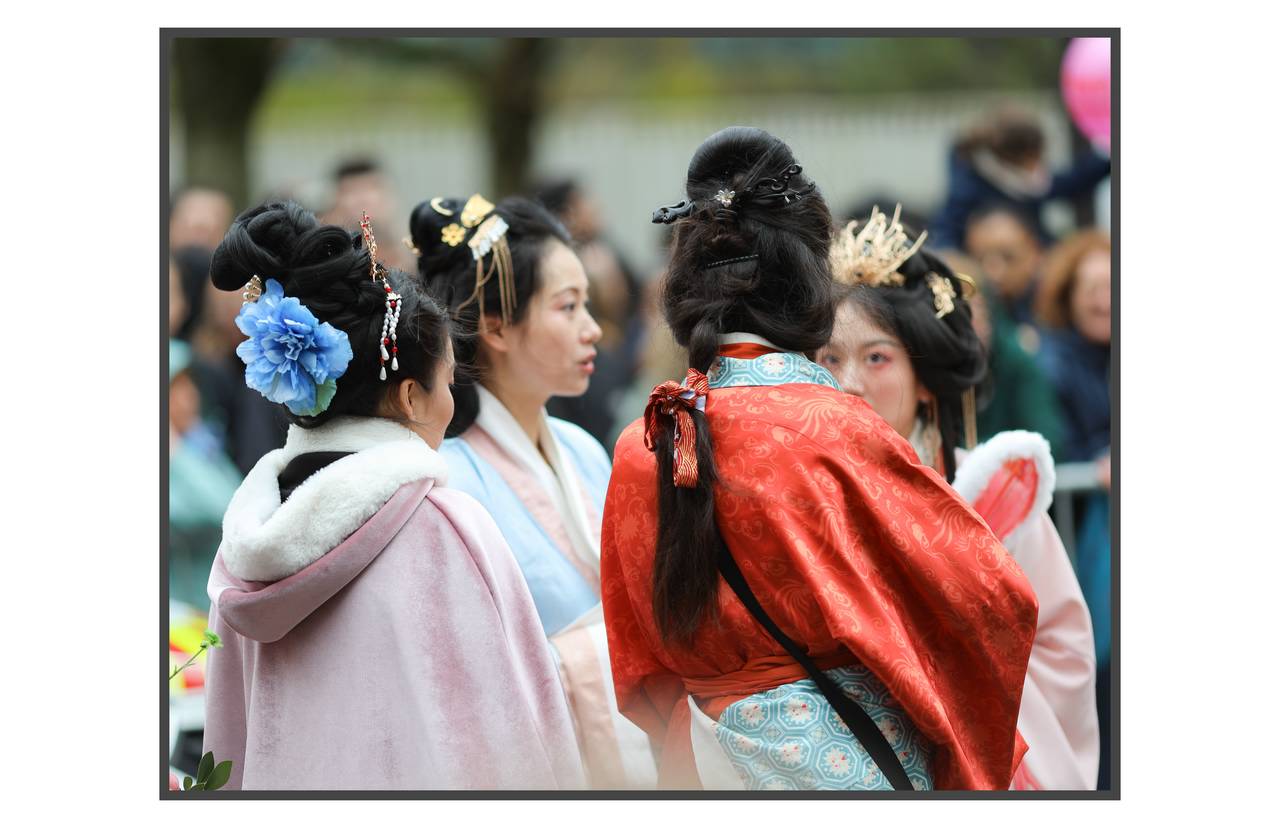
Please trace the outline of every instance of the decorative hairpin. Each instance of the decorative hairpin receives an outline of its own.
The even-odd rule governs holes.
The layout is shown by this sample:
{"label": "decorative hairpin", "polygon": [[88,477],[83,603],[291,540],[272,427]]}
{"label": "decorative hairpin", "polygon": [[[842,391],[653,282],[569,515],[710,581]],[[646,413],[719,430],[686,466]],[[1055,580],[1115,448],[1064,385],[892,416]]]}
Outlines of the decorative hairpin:
{"label": "decorative hairpin", "polygon": [[708,270],[728,265],[754,260],[758,258],[758,254],[755,253],[746,255],[715,261],[705,265],[701,269]]}
{"label": "decorative hairpin", "polygon": [[[475,228],[468,243],[476,266],[475,285],[472,294],[455,309],[455,314],[473,302],[477,303],[479,312],[478,327],[481,333],[487,330],[484,303],[484,288],[495,275],[498,279],[500,308],[503,324],[508,326],[515,315],[516,295],[514,277],[514,266],[506,236],[509,226],[501,216],[495,213],[495,206],[480,195],[475,193],[464,206],[460,217],[461,225],[451,224],[442,230],[442,239],[453,247],[459,245],[467,234],[463,228]],[[444,215],[444,209],[438,205],[439,199],[432,199],[432,207]],[[485,268],[484,259],[492,253],[489,266]]]}
{"label": "decorative hairpin", "polygon": [[390,360],[392,371],[398,371],[398,358],[397,329],[402,307],[401,296],[393,291],[384,266],[377,262],[375,258],[377,247],[369,216],[363,212],[360,225],[366,246],[370,254],[370,275],[372,280],[382,282],[385,295],[385,310],[379,345],[380,365],[379,379],[383,381],[387,380],[386,363]]}
{"label": "decorative hairpin", "polygon": [[264,287],[263,283],[260,277],[254,274],[244,287],[242,295],[244,303],[256,303],[262,295]]}
{"label": "decorative hairpin", "polygon": [[956,309],[954,301],[957,294],[955,288],[950,281],[931,271],[925,277],[926,283],[934,295],[934,305],[936,312],[936,317],[940,319]]}
{"label": "decorative hairpin", "polygon": [[489,215],[496,206],[479,194],[473,194],[464,206],[461,215],[461,222],[463,227],[469,229],[477,226],[485,216]]}
{"label": "decorative hairpin", "polygon": [[854,229],[858,221],[850,221],[837,236],[830,253],[834,281],[849,285],[864,284],[875,287],[904,285],[904,277],[896,270],[921,247],[927,235],[924,231],[913,244],[899,221],[901,208],[898,204],[891,220],[874,207],[868,221],[855,236]]}
{"label": "decorative hairpin", "polygon": [[767,204],[781,201],[784,205],[792,202],[813,191],[816,187],[815,183],[811,182],[799,190],[790,189],[790,179],[802,173],[802,167],[797,164],[792,164],[774,177],[761,179],[752,186],[753,201]]}
{"label": "decorative hairpin", "polygon": [[696,208],[695,202],[689,201],[681,201],[673,205],[659,207],[652,212],[651,222],[657,224],[670,224],[693,213]]}
{"label": "decorative hairpin", "polygon": [[442,241],[452,247],[456,247],[465,239],[466,233],[462,226],[456,223],[452,223],[442,228],[441,235]]}
{"label": "decorative hairpin", "polygon": [[726,207],[730,207],[736,192],[732,190],[722,189],[713,197],[723,206]]}
{"label": "decorative hairpin", "polygon": [[421,256],[421,251],[414,243],[411,237],[404,237],[402,241],[408,250],[416,256]]}

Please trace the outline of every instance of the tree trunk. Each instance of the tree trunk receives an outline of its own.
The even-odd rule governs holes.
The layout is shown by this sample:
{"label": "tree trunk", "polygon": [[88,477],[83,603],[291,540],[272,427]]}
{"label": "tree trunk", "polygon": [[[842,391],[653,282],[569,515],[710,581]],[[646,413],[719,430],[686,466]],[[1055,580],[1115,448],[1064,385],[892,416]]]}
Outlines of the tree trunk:
{"label": "tree trunk", "polygon": [[247,139],[249,126],[280,50],[276,39],[265,38],[175,38],[170,55],[176,114],[182,124],[185,143],[184,185],[208,187],[228,193],[237,211],[247,206],[249,196]]}
{"label": "tree trunk", "polygon": [[534,134],[543,110],[543,88],[542,79],[551,47],[545,39],[529,38],[502,39],[496,62],[487,79],[488,87],[483,103],[489,140],[491,187],[495,199],[524,191],[529,183],[529,170],[533,153]]}

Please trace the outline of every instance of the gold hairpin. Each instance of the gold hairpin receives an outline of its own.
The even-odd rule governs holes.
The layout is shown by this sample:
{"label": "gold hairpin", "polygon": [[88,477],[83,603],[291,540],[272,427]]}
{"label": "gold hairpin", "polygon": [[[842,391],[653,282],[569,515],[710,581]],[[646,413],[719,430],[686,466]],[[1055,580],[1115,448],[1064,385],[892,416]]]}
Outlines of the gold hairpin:
{"label": "gold hairpin", "polygon": [[466,231],[458,223],[452,223],[442,228],[441,237],[442,241],[452,247],[455,247],[463,241],[466,235]]}
{"label": "gold hairpin", "polygon": [[476,227],[482,219],[495,209],[496,206],[477,193],[472,195],[464,206],[461,215],[461,222],[463,227],[469,229]]}
{"label": "gold hairpin", "polygon": [[[488,282],[496,276],[498,280],[500,312],[503,324],[508,326],[515,314],[516,302],[513,264],[509,247],[505,236],[509,228],[500,215],[494,214],[485,220],[476,230],[468,243],[476,267],[473,293],[455,309],[455,315],[474,301],[478,306],[478,328],[481,333],[488,331],[485,314],[484,289]],[[491,252],[490,263],[486,269],[484,260]]]}
{"label": "gold hairpin", "polygon": [[263,293],[264,286],[260,277],[254,274],[244,287],[242,296],[245,303],[256,303]]}
{"label": "gold hairpin", "polygon": [[936,317],[940,319],[955,309],[954,300],[957,294],[955,288],[948,279],[944,278],[935,272],[929,272],[925,278],[927,284],[934,294],[934,305],[936,312]]}
{"label": "gold hairpin", "polygon": [[832,278],[844,284],[864,284],[874,287],[903,285],[905,280],[896,270],[921,247],[928,233],[922,232],[913,244],[899,221],[901,204],[896,207],[891,220],[874,206],[870,217],[861,230],[855,235],[856,220],[850,221],[838,235],[831,249]]}
{"label": "gold hairpin", "polygon": [[372,280],[379,280],[378,266],[376,261],[377,245],[371,226],[371,220],[367,213],[362,211],[362,217],[360,222],[360,226],[363,237],[370,256],[370,276]]}
{"label": "gold hairpin", "polygon": [[443,197],[435,197],[430,200],[430,205],[437,213],[446,217],[451,217],[454,215],[454,211],[441,206],[444,199]]}
{"label": "gold hairpin", "polygon": [[413,242],[412,237],[404,237],[402,241],[408,250],[409,250],[416,256],[420,256],[421,252]]}
{"label": "gold hairpin", "polygon": [[977,284],[975,279],[970,275],[958,272],[954,272],[954,276],[961,282],[961,292],[963,297],[967,300],[972,298],[977,292]]}

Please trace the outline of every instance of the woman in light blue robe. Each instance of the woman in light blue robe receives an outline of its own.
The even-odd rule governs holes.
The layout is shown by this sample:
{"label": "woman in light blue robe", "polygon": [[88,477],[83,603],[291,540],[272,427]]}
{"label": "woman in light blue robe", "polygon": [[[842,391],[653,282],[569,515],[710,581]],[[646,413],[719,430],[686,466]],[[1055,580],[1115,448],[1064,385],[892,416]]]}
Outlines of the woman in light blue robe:
{"label": "woman in light blue robe", "polygon": [[601,515],[612,464],[602,446],[581,427],[546,415],[545,404],[553,396],[580,396],[588,388],[601,331],[587,309],[588,281],[564,228],[542,207],[524,198],[508,198],[496,206],[476,194],[469,199],[435,198],[417,205],[410,218],[411,239],[418,256],[419,273],[429,291],[450,310],[455,326],[454,348],[458,366],[453,391],[456,409],[441,450],[450,470],[449,486],[474,496],[492,514],[517,559],[555,653],[591,784],[594,788],[653,788],[657,771],[646,734],[617,711],[600,604],[599,562]]}

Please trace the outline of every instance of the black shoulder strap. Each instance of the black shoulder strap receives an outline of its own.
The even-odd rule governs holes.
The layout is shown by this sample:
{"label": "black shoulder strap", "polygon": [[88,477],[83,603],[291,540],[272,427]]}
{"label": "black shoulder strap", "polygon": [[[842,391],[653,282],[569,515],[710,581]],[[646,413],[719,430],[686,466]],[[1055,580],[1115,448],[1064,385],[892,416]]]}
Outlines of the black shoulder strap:
{"label": "black shoulder strap", "polygon": [[719,568],[722,575],[757,621],[805,668],[822,693],[896,790],[914,790],[905,770],[891,745],[866,711],[842,691],[835,682],[819,669],[812,659],[770,619],[751,590],[728,548],[722,548],[719,558]]}

